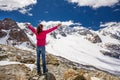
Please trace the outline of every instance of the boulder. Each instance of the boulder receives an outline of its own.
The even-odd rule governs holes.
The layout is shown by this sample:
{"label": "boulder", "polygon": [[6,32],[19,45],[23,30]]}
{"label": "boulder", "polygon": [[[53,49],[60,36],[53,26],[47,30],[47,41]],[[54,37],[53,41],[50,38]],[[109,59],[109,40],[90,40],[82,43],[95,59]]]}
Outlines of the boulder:
{"label": "boulder", "polygon": [[78,72],[72,69],[68,69],[68,70],[64,72],[64,79],[67,80],[72,80],[77,76],[79,75]]}
{"label": "boulder", "polygon": [[23,64],[12,64],[8,65],[0,66],[0,80],[28,80],[30,77],[30,69]]}
{"label": "boulder", "polygon": [[53,76],[55,75],[51,73],[47,73],[46,76],[46,80],[56,80],[55,76]]}
{"label": "boulder", "polygon": [[54,56],[50,54],[47,54],[46,56],[46,60],[47,64],[50,64],[58,66],[59,64],[59,60]]}

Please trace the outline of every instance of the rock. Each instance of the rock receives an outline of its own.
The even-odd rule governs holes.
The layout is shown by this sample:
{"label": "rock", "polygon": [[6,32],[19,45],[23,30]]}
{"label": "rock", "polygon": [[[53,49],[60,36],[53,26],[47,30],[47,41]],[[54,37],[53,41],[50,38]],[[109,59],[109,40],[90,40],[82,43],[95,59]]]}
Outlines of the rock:
{"label": "rock", "polygon": [[73,69],[67,69],[69,70],[65,71],[64,75],[64,79],[67,80],[86,80],[84,76],[80,74],[84,74],[82,73],[78,74],[80,73]]}
{"label": "rock", "polygon": [[104,46],[106,48],[109,50],[116,52],[116,53],[120,54],[120,44],[107,43],[105,43]]}
{"label": "rock", "polygon": [[53,76],[55,75],[51,73],[47,73],[46,76],[46,80],[56,80],[55,76]]}
{"label": "rock", "polygon": [[85,72],[84,76],[86,79],[87,80],[91,80],[91,78],[96,77],[93,79],[104,80],[120,80],[120,78],[111,74],[106,73],[102,71],[96,70],[98,71],[94,70],[87,70],[83,69]]}
{"label": "rock", "polygon": [[50,34],[53,38],[57,39],[56,35],[58,35],[54,32],[50,33]]}
{"label": "rock", "polygon": [[120,44],[107,43],[106,43],[102,45],[102,47],[109,50],[109,51],[100,50],[100,52],[107,56],[109,56],[115,58],[120,59]]}
{"label": "rock", "polygon": [[[114,38],[118,40],[120,40],[120,36],[113,34],[109,35],[113,38]],[[119,34],[120,34],[120,33],[119,32]]]}
{"label": "rock", "polygon": [[100,50],[100,52],[107,56],[112,57],[118,59],[120,59],[120,54],[114,53],[115,52],[111,52]]}
{"label": "rock", "polygon": [[46,56],[46,60],[47,64],[50,64],[58,66],[59,65],[59,61],[56,57],[51,55],[52,54],[47,54]]}
{"label": "rock", "polygon": [[64,75],[64,79],[67,80],[73,80],[78,74],[78,72],[72,69],[67,69],[69,70],[65,71]]}
{"label": "rock", "polygon": [[29,40],[23,30],[19,30],[19,28],[15,30],[13,28],[9,34],[10,36],[8,40],[17,40],[19,42],[24,42],[29,41]]}
{"label": "rock", "polygon": [[11,61],[15,61],[23,63],[31,64],[32,62],[34,65],[36,58],[36,57],[33,53],[33,52],[28,51],[19,49],[14,47],[2,45],[0,45],[0,49],[1,47],[2,49],[0,52],[0,60],[1,60],[5,59],[3,60],[7,59]]}
{"label": "rock", "polygon": [[9,18],[6,18],[0,22],[1,29],[8,30],[14,28],[18,27],[17,26],[17,23],[13,20]]}
{"label": "rock", "polygon": [[24,63],[31,64],[35,63],[35,59],[31,57],[26,57],[28,58],[25,58],[21,60],[19,59],[21,58],[17,58],[19,62]]}
{"label": "rock", "polygon": [[8,65],[0,66],[0,80],[28,80],[30,76],[30,69],[23,64],[12,64]]}
{"label": "rock", "polygon": [[3,31],[0,30],[0,38],[1,38],[7,35],[7,33]]}
{"label": "rock", "polygon": [[0,62],[1,60],[5,60],[9,57],[8,56],[7,54],[0,51]]}
{"label": "rock", "polygon": [[7,53],[0,47],[0,62],[2,60],[6,60],[8,57]]}
{"label": "rock", "polygon": [[88,36],[87,34],[86,39],[93,43],[101,43],[102,41],[98,35],[94,33],[95,34],[89,35]]}
{"label": "rock", "polygon": [[92,35],[92,32],[90,30],[86,29],[79,29],[78,34],[83,35],[85,36],[89,34],[90,35]]}
{"label": "rock", "polygon": [[80,75],[76,76],[73,80],[86,80],[84,76]]}
{"label": "rock", "polygon": [[65,37],[68,36],[64,33],[66,32],[60,32],[61,36]]}

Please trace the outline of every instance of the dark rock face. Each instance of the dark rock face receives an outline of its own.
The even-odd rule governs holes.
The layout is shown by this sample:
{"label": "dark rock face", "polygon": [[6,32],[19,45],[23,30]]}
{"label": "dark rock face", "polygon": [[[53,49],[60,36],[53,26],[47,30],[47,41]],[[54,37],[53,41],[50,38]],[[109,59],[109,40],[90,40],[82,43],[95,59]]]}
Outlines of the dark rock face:
{"label": "dark rock face", "polygon": [[103,33],[101,34],[105,36],[108,35],[113,38],[117,40],[120,40],[120,28],[118,23],[118,25],[114,24],[116,25],[112,25],[108,27],[102,28],[104,29],[99,30],[100,33]]}
{"label": "dark rock face", "polygon": [[101,39],[97,34],[93,33],[89,35],[85,38],[88,40],[93,43],[101,43],[103,41]]}
{"label": "dark rock face", "polygon": [[80,29],[78,33],[81,35],[87,36],[85,35],[89,34],[92,35],[92,32],[87,29]]}
{"label": "dark rock face", "polygon": [[86,39],[93,43],[101,43],[102,41],[98,34],[93,32],[88,29],[82,28],[84,29],[75,29],[72,31],[76,32],[81,35],[85,36]]}
{"label": "dark rock face", "polygon": [[15,30],[11,30],[10,35],[9,33],[10,37],[9,39],[12,40],[16,39],[18,42],[22,42],[29,41],[29,40],[24,32],[25,31],[19,30],[21,31]]}
{"label": "dark rock face", "polygon": [[[120,36],[113,34],[111,34],[111,37],[116,38],[114,39],[120,40]],[[119,34],[120,34],[120,33],[119,32]]]}
{"label": "dark rock face", "polygon": [[9,29],[18,28],[17,23],[13,20],[9,18],[5,18],[4,20],[0,22],[0,27],[1,25],[0,29],[9,30]]}
{"label": "dark rock face", "polygon": [[120,44],[109,43],[105,43],[104,46],[104,48],[108,49],[110,51],[106,51],[100,50],[100,52],[107,56],[112,57],[118,59],[120,59]]}
{"label": "dark rock face", "polygon": [[105,45],[107,49],[115,53],[120,54],[120,44],[107,43]]}
{"label": "dark rock face", "polygon": [[107,56],[117,58],[115,59],[120,59],[120,54],[119,54],[112,52],[105,51],[101,50],[100,52]]}
{"label": "dark rock face", "polygon": [[[12,46],[22,44],[24,42],[28,43],[25,45],[31,46],[33,49],[35,47],[29,39],[23,30],[20,29],[15,21],[9,18],[5,18],[5,19],[0,21],[0,38],[5,37],[6,37],[7,36],[7,40],[6,38],[6,44],[9,45],[14,45]],[[8,36],[7,35],[8,35],[10,36]]]}
{"label": "dark rock face", "polygon": [[5,32],[0,30],[0,38],[6,36],[8,34]]}

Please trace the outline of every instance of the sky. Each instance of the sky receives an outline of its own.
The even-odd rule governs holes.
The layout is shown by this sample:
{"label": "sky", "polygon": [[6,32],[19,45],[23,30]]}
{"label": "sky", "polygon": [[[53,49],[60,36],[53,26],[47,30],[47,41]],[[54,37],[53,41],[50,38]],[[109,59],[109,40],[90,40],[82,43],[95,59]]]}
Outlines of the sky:
{"label": "sky", "polygon": [[120,22],[120,0],[0,0],[0,20],[2,20],[5,18],[11,18],[17,22],[30,22],[33,26],[37,26],[41,21],[56,21],[67,22],[71,21],[74,23],[78,23],[85,27],[90,28],[94,30],[95,30],[99,29],[101,25],[111,23],[111,22],[118,23]]}

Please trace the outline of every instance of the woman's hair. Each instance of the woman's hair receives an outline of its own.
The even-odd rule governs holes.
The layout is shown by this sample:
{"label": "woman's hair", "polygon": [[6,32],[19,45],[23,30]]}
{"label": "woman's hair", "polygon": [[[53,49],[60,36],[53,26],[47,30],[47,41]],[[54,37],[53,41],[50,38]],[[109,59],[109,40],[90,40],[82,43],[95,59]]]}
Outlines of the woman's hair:
{"label": "woman's hair", "polygon": [[37,28],[37,34],[40,34],[43,28],[43,25],[41,24],[39,24]]}

